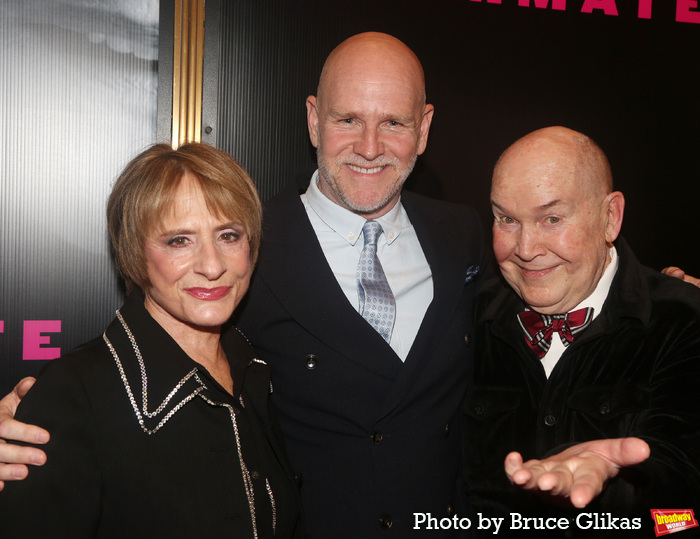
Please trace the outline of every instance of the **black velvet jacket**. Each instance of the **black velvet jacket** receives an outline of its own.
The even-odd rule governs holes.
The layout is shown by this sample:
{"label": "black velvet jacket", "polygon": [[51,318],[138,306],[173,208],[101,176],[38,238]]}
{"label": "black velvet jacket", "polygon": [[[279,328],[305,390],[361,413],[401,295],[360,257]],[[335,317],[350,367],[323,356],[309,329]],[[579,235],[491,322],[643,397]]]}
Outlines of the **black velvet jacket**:
{"label": "black velvet jacket", "polygon": [[[234,397],[227,393],[202,366],[190,359],[144,308],[142,294],[133,293],[120,310],[140,349],[147,376],[147,412],[155,412],[176,386],[181,385],[170,401],[150,419],[143,413],[142,378],[139,363],[126,331],[116,318],[105,332],[122,365],[122,372],[102,336],[49,363],[34,387],[22,402],[16,418],[48,428],[52,439],[44,448],[49,456],[45,466],[31,469],[26,481],[8,483],[0,501],[0,534],[4,537],[222,537],[253,538],[253,518],[259,537],[302,537],[300,499],[282,446],[281,435],[269,407],[270,384],[268,367],[255,359],[253,349],[239,332],[232,327],[222,334],[222,344],[230,364],[234,385]],[[245,491],[242,461],[248,470],[249,491]],[[129,397],[122,377],[126,376],[133,398]],[[133,404],[139,409],[142,427]],[[255,504],[254,518],[249,502]]]}
{"label": "black velvet jacket", "polygon": [[[700,509],[700,289],[641,266],[623,239],[616,242],[620,264],[601,314],[565,351],[548,379],[537,356],[528,347],[515,316],[525,305],[502,279],[492,279],[482,290],[477,300],[479,321],[474,379],[464,404],[468,435],[463,450],[465,479],[473,512],[489,516],[507,516],[502,528],[511,527],[509,512],[518,512],[527,517],[558,515],[574,518],[580,513],[610,513],[613,517],[640,518],[641,528],[628,533],[634,537],[654,537],[650,509]],[[525,460],[553,455],[570,445],[590,440],[636,436],[650,443],[651,456],[644,464],[623,470],[591,505],[581,512],[545,503],[535,495],[512,488],[503,471],[503,460],[509,451],[519,451]],[[566,537],[599,537],[620,535],[621,531],[588,528],[582,531],[574,520]],[[528,536],[525,532],[502,529],[498,536]],[[556,535],[539,531],[530,533],[535,537]]]}

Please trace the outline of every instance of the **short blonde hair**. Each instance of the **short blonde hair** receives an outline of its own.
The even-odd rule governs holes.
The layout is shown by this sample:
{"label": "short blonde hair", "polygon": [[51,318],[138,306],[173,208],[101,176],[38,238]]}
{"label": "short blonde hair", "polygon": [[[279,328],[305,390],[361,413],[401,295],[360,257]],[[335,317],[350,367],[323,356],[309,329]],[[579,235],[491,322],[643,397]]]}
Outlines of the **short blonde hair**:
{"label": "short blonde hair", "polygon": [[172,206],[175,194],[184,175],[190,174],[198,180],[208,208],[214,215],[237,221],[243,225],[249,242],[251,265],[257,261],[261,237],[262,208],[254,183],[239,163],[222,151],[203,143],[187,143],[175,150],[167,144],[154,145],[135,157],[124,169],[116,181],[107,203],[107,221],[117,270],[125,281],[128,293],[137,287],[143,290],[150,286],[145,257],[145,239]]}

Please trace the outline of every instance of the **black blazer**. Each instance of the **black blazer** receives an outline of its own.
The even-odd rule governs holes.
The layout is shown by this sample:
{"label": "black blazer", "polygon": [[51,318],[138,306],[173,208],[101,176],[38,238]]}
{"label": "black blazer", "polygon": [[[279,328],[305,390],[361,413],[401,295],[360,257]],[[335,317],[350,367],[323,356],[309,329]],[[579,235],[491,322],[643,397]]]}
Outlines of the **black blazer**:
{"label": "black blazer", "polygon": [[273,399],[293,466],[299,475],[309,531],[314,538],[407,537],[413,533],[413,512],[429,512],[442,518],[455,510],[460,434],[458,407],[464,394],[471,357],[473,274],[482,262],[484,247],[480,222],[472,210],[405,192],[401,199],[417,234],[433,274],[434,295],[405,364],[348,302],[329,267],[295,187],[289,187],[265,205],[263,240],[259,263],[238,323],[272,371]]}
{"label": "black blazer", "polygon": [[[619,526],[637,526],[627,533],[627,537],[655,537],[650,509],[695,509],[700,507],[700,402],[700,289],[640,265],[622,238],[616,241],[620,264],[601,312],[564,352],[548,379],[540,361],[528,346],[515,316],[525,305],[505,282],[498,278],[485,283],[477,301],[479,321],[474,379],[465,402],[468,442],[464,447],[466,481],[473,510],[492,517],[506,517],[505,527],[510,521],[509,512],[519,512],[525,517],[582,517],[565,532],[513,531],[514,537],[569,537],[594,538],[626,535]],[[519,451],[525,460],[545,458],[577,443],[598,439],[637,436],[647,441],[651,450],[650,458],[639,466],[626,468],[607,484],[605,491],[582,511],[542,502],[539,497],[511,486],[503,470],[503,461],[509,451]],[[589,525],[591,512],[618,519],[613,525],[601,521],[596,529]],[[678,536],[697,536],[698,528]]]}
{"label": "black blazer", "polygon": [[[244,461],[251,475],[258,537],[273,537],[273,520],[277,520],[275,537],[303,537],[299,495],[281,443],[281,435],[269,409],[269,369],[254,359],[253,349],[234,328],[222,335],[222,344],[231,365],[235,397],[225,392],[202,366],[190,359],[144,308],[142,295],[134,292],[120,310],[139,346],[147,373],[148,411],[152,413],[187,374],[196,369],[161,412],[155,418],[141,417],[145,429],[153,430],[174,409],[172,416],[155,432],[149,435],[140,425],[116,362],[102,336],[48,364],[38,381],[20,405],[16,418],[48,428],[52,439],[44,448],[49,459],[44,467],[32,468],[26,481],[8,483],[0,501],[0,536],[29,538],[60,537],[80,538],[87,537],[253,537],[252,518],[244,485],[234,426],[234,415]],[[133,348],[119,321],[115,320],[105,332],[120,360],[137,406],[142,409],[141,372]],[[274,496],[270,497],[265,480],[269,479]]]}

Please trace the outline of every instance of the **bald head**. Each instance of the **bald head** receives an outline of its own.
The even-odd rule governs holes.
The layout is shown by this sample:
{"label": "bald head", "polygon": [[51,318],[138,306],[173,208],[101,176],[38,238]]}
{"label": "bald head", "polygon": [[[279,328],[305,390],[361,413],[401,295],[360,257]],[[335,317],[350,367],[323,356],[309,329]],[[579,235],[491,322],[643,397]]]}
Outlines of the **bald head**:
{"label": "bald head", "polygon": [[546,314],[564,313],[573,309],[592,294],[611,259],[609,248],[619,233],[623,218],[624,200],[622,193],[612,191],[612,176],[608,162],[602,151],[589,137],[563,127],[549,127],[526,135],[507,149],[498,161],[493,176],[491,198],[494,216],[493,237],[494,252],[504,278],[531,309]]}
{"label": "bald head", "polygon": [[537,130],[519,139],[502,154],[494,170],[493,181],[497,182],[514,163],[547,176],[557,169],[563,173],[559,181],[567,180],[574,182],[592,196],[603,197],[612,192],[613,186],[612,174],[608,160],[599,146],[588,136],[565,127],[555,126]]}
{"label": "bald head", "polygon": [[352,36],[341,43],[332,51],[326,60],[319,81],[317,96],[320,100],[326,90],[344,81],[349,77],[353,77],[368,71],[375,73],[382,73],[386,77],[396,77],[413,92],[423,105],[425,104],[425,84],[423,68],[419,60],[413,51],[401,41],[391,35],[375,32],[367,32]]}
{"label": "bald head", "polygon": [[380,217],[393,208],[400,198],[402,186],[412,170],[417,157],[425,150],[434,107],[425,103],[425,89],[423,69],[417,57],[404,43],[389,35],[378,33],[364,33],[349,38],[332,51],[325,63],[318,86],[318,95],[307,97],[307,120],[311,142],[317,149],[320,191],[332,201],[344,208],[370,219]]}

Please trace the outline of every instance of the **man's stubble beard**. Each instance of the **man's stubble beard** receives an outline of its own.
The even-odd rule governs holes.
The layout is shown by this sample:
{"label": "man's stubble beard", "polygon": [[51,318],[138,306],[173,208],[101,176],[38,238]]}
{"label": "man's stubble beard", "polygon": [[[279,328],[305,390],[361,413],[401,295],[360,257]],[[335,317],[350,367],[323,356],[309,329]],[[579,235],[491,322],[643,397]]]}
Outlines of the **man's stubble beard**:
{"label": "man's stubble beard", "polygon": [[[317,164],[319,171],[320,181],[325,182],[326,186],[331,189],[337,199],[343,202],[344,206],[353,212],[361,215],[364,214],[376,213],[382,209],[400,193],[406,180],[412,171],[417,160],[417,153],[414,155],[388,193],[377,202],[369,206],[360,206],[347,195],[340,184],[335,180],[335,176],[330,171],[322,155],[322,146],[320,142],[316,150],[317,156]],[[343,165],[352,164],[368,168],[372,168],[372,166],[392,166],[396,167],[398,160],[394,159],[385,159],[379,158],[375,161],[369,162],[359,159],[354,160],[345,158],[339,158],[336,162],[336,169],[341,169]]]}

